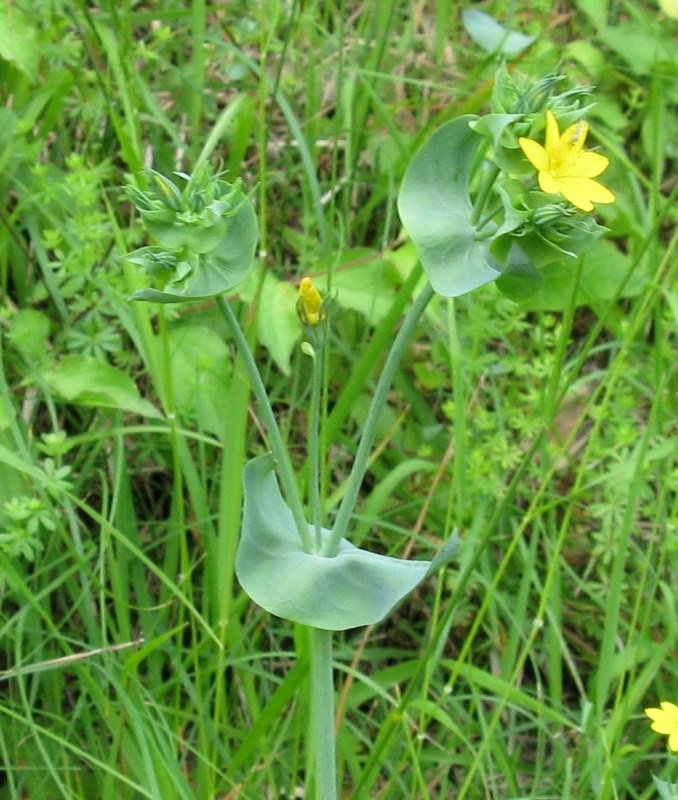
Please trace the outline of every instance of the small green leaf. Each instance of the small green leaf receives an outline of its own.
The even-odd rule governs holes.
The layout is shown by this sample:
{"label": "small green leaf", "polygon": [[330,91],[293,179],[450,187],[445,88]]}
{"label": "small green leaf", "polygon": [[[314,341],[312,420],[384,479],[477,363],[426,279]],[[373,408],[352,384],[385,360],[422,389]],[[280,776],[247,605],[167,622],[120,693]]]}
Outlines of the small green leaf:
{"label": "small green leaf", "polygon": [[[622,253],[611,241],[602,239],[593,243],[587,252],[580,256],[583,260],[575,305],[594,305],[608,300],[615,295],[626,276],[630,262],[629,255]],[[572,287],[577,261],[573,258],[562,257],[538,270],[544,279],[532,295],[525,293],[520,296],[515,296],[509,291],[505,292],[513,299],[524,302],[521,307],[532,310],[561,310],[569,304],[572,293]],[[634,296],[641,291],[646,279],[640,271],[635,271],[626,283],[621,296],[625,297]],[[504,286],[498,281],[499,288],[504,292]]]}
{"label": "small green leaf", "polygon": [[414,243],[429,281],[436,292],[444,296],[459,296],[495,279],[500,273],[489,265],[484,244],[477,241],[475,229],[471,221],[472,209],[468,187],[472,160],[483,137],[470,129],[469,122],[477,118],[469,115],[460,117],[438,128],[411,161],[404,177],[398,199],[399,212],[404,225]]}
{"label": "small green leaf", "polygon": [[473,40],[488,52],[498,52],[508,55],[517,55],[531,45],[537,39],[515,31],[510,31],[497,22],[493,17],[477,9],[463,9],[462,14],[462,21],[466,30]]}
{"label": "small green leaf", "polygon": [[13,3],[1,3],[0,8],[0,57],[13,63],[33,82],[37,81],[38,74],[39,48],[36,38],[35,29],[21,10]]}
{"label": "small green leaf", "polygon": [[228,385],[231,372],[231,362],[229,348],[219,334],[206,326],[194,325],[182,325],[171,330],[169,334],[171,370],[174,376],[174,397],[177,408],[184,415],[196,417],[201,430],[209,431],[219,436],[223,436],[225,428],[224,415],[224,387]]}
{"label": "small green leaf", "polygon": [[617,53],[632,69],[635,75],[650,75],[656,70],[659,62],[668,62],[674,69],[678,62],[676,51],[675,38],[663,36],[650,21],[648,19],[624,22],[608,28],[600,33],[599,38],[602,43]]}
{"label": "small green leaf", "polygon": [[347,266],[335,271],[332,277],[332,288],[337,290],[337,305],[354,310],[363,315],[373,324],[378,324],[390,310],[395,300],[396,288],[400,281],[397,271],[388,261],[369,248],[358,248],[341,253],[340,262]]}
{"label": "small green leaf", "polygon": [[[376,554],[356,547],[343,538],[337,556],[330,558],[304,552],[290,509],[283,502],[274,473],[274,460],[269,454],[254,459],[246,465],[244,475],[245,502],[242,535],[236,559],[236,573],[241,584],[249,596],[264,609],[275,615],[311,626],[329,630],[342,630],[379,622],[434,569],[440,568],[456,554],[456,539],[447,544],[433,561],[409,561]],[[328,530],[322,529],[323,539],[331,534]]]}
{"label": "small green leaf", "polygon": [[50,320],[43,312],[30,308],[17,311],[12,319],[8,337],[12,344],[28,363],[37,363],[44,362],[48,357],[48,351],[46,345],[50,330]]}
{"label": "small green leaf", "polygon": [[257,332],[259,341],[266,347],[274,361],[284,374],[289,375],[291,355],[302,333],[302,329],[296,309],[297,301],[297,291],[291,283],[280,280],[268,271],[264,276],[263,285],[260,285],[260,275],[253,272],[239,289],[240,297],[250,302],[257,301]]}
{"label": "small green leaf", "polygon": [[91,356],[79,355],[70,355],[63,358],[49,371],[44,374],[44,380],[52,391],[68,402],[95,407],[114,407],[152,418],[157,418],[161,416],[157,409],[149,402],[140,397],[136,386],[129,376],[113,367]]}

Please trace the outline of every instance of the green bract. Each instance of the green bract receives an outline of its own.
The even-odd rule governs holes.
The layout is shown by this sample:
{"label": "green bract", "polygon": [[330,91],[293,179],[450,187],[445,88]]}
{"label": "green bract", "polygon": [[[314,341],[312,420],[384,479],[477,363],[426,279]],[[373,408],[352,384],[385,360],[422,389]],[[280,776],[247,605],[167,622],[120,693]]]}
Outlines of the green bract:
{"label": "green bract", "polygon": [[231,289],[245,277],[251,265],[258,236],[257,220],[252,206],[240,187],[240,182],[229,184],[213,174],[206,163],[192,176],[176,173],[187,182],[182,192],[170,179],[152,170],[148,172],[153,186],[148,192],[130,187],[133,200],[157,246],[145,247],[128,254],[126,260],[142,266],[158,286],[139,289],[131,299],[171,302],[205,299],[219,295]]}
{"label": "green bract", "polygon": [[[291,512],[280,493],[274,471],[274,459],[270,454],[254,458],[245,466],[244,477],[245,502],[242,535],[236,561],[236,573],[241,584],[249,596],[265,610],[283,618],[325,630],[341,630],[377,623],[425,577],[445,564],[455,555],[457,548],[456,534],[452,536],[433,561],[409,561],[372,553],[354,546],[343,538],[337,555],[330,558],[304,552]],[[329,536],[330,531],[323,529],[323,537]]]}
{"label": "green bract", "polygon": [[472,162],[482,137],[470,129],[469,123],[477,118],[469,115],[457,118],[437,129],[410,162],[399,193],[398,206],[401,219],[417,250],[424,269],[434,290],[443,296],[454,297],[468,292],[497,278],[500,272],[491,266],[484,243],[478,240],[476,229],[472,221],[473,209],[469,195],[469,182]]}

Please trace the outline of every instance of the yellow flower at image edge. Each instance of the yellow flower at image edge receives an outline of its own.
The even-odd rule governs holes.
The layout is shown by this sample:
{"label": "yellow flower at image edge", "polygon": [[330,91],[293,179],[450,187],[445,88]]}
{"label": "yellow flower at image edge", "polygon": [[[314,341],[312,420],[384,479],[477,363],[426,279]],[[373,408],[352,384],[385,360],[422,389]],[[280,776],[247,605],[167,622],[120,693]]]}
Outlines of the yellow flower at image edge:
{"label": "yellow flower at image edge", "polygon": [[668,746],[671,751],[678,752],[678,706],[670,702],[665,701],[660,703],[661,708],[650,708],[644,709],[644,713],[653,721],[650,729],[661,734],[668,735]]}
{"label": "yellow flower at image edge", "polygon": [[322,317],[322,305],[323,301],[322,297],[313,284],[310,278],[305,277],[301,279],[299,286],[299,300],[297,306],[298,312],[302,321],[308,325],[315,326],[319,323]]}
{"label": "yellow flower at image edge", "polygon": [[589,128],[588,123],[583,120],[569,127],[561,134],[554,114],[549,109],[546,114],[546,132],[544,145],[524,137],[519,138],[520,147],[532,165],[537,169],[539,186],[546,194],[560,194],[580,210],[587,211],[593,210],[593,203],[613,203],[616,198],[612,192],[593,178],[601,174],[609,164],[609,159],[601,154],[583,150]]}

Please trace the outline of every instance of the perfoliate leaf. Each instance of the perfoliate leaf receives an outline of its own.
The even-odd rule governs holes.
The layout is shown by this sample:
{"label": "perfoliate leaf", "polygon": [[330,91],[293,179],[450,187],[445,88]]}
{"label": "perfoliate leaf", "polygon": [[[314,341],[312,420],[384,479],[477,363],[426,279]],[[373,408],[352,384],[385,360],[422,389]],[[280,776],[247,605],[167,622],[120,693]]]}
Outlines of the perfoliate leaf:
{"label": "perfoliate leaf", "polygon": [[156,286],[138,290],[131,298],[166,303],[207,299],[227,292],[244,279],[251,265],[258,236],[257,219],[251,204],[241,188],[241,182],[229,183],[223,180],[204,162],[191,176],[180,173],[174,173],[186,182],[182,192],[171,179],[150,169],[145,176],[150,185],[147,191],[134,186],[128,187],[131,197],[156,245],[139,249],[125,256],[128,261],[139,265],[149,274]]}
{"label": "perfoliate leaf", "polygon": [[468,187],[472,160],[483,137],[470,129],[468,123],[477,118],[469,115],[458,118],[438,128],[413,158],[408,167],[398,196],[398,207],[403,224],[414,243],[429,281],[436,292],[444,296],[451,297],[462,295],[497,278],[500,273],[488,264],[485,245],[477,241],[475,228],[472,223],[472,209]]}
{"label": "perfoliate leaf", "polygon": [[140,289],[132,295],[132,299],[167,303],[207,299],[227,292],[244,279],[251,265],[258,236],[258,227],[255,213],[249,201],[243,195],[243,202],[236,214],[226,220],[227,224],[226,233],[214,249],[206,253],[194,254],[190,261],[178,262],[183,271],[169,279],[162,290],[151,288]]}
{"label": "perfoliate leaf", "polygon": [[[236,559],[236,574],[247,594],[264,609],[286,619],[327,630],[342,630],[380,622],[427,574],[448,562],[456,553],[456,541],[450,541],[433,561],[409,561],[376,554],[356,547],[343,538],[337,556],[330,558],[304,552],[292,514],[281,496],[274,472],[274,460],[269,454],[254,459],[246,465],[244,475],[245,502],[242,535]],[[323,539],[331,534],[323,528]]]}

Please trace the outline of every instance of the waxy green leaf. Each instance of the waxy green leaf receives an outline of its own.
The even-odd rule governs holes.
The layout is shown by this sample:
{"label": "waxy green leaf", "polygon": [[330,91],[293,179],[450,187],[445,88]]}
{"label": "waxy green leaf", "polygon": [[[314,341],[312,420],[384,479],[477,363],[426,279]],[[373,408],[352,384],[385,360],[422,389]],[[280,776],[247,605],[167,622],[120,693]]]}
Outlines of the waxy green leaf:
{"label": "waxy green leaf", "polygon": [[472,221],[472,206],[469,194],[469,184],[471,165],[482,137],[469,128],[469,122],[477,118],[469,115],[458,118],[438,128],[411,160],[405,175],[398,198],[398,207],[402,221],[416,248],[429,281],[438,294],[449,297],[462,295],[497,278],[500,273],[488,263],[485,245],[477,240],[477,233]]}
{"label": "waxy green leaf", "polygon": [[[167,303],[207,299],[227,292],[244,279],[251,265],[258,236],[258,225],[253,207],[243,194],[242,203],[237,212],[224,220],[227,232],[213,249],[206,253],[192,254],[184,261],[179,261],[174,275],[168,279],[163,289],[145,288],[138,290],[132,295],[132,299]],[[126,257],[129,261],[140,264],[151,274],[158,275],[158,248],[144,248]],[[142,262],[149,250],[153,250],[153,264]]]}
{"label": "waxy green leaf", "polygon": [[[356,547],[343,538],[336,557],[325,557],[304,551],[290,510],[281,496],[274,471],[274,459],[268,454],[249,461],[244,472],[245,503],[242,535],[236,559],[236,574],[247,594],[264,609],[275,615],[321,629],[342,630],[379,622],[428,575],[452,559],[457,551],[456,536],[452,536],[433,561],[410,561],[376,554]],[[322,529],[323,540],[330,536],[330,531]]]}

